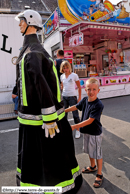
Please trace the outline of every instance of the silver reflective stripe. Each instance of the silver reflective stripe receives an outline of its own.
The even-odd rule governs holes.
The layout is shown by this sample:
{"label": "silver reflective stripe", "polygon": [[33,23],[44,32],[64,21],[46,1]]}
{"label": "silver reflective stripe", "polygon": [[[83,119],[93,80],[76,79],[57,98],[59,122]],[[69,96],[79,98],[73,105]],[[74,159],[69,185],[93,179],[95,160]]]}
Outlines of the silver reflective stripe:
{"label": "silver reflective stripe", "polygon": [[[75,187],[75,183],[72,184],[62,188],[62,193],[66,192],[74,188]],[[73,174],[73,178],[75,181],[76,177],[77,177],[81,174],[81,170],[78,171]],[[59,193],[54,193],[57,194]]]}
{"label": "silver reflective stripe", "polygon": [[21,179],[21,173],[20,173],[17,171],[16,173],[19,178]]}
{"label": "silver reflective stripe", "polygon": [[56,112],[55,106],[51,106],[53,107],[45,108],[41,109],[42,114],[45,115],[51,114]]}
{"label": "silver reflective stripe", "polygon": [[75,183],[72,184],[67,186],[63,188],[62,189],[62,193],[64,193],[74,188],[75,187]]}
{"label": "silver reflective stripe", "polygon": [[59,115],[64,112],[64,108],[60,108],[62,109],[57,110],[57,114]]}
{"label": "silver reflective stripe", "polygon": [[[62,193],[66,192],[74,188],[75,187],[75,183],[72,184],[63,188],[62,189]],[[73,178],[75,181],[76,177],[77,177],[81,174],[81,170],[79,170],[79,171],[73,174]],[[58,194],[57,192],[56,194]]]}
{"label": "silver reflective stripe", "polygon": [[23,119],[32,120],[38,120],[36,121],[42,120],[42,115],[31,115],[25,114],[18,112],[18,116]]}
{"label": "silver reflective stripe", "polygon": [[19,67],[20,77],[19,76],[20,84],[20,93],[21,105],[23,105],[23,101],[22,88],[22,74],[21,65],[22,59],[19,63]]}
{"label": "silver reflective stripe", "polygon": [[76,178],[77,177],[81,174],[81,170],[78,171],[73,174],[74,181]]}

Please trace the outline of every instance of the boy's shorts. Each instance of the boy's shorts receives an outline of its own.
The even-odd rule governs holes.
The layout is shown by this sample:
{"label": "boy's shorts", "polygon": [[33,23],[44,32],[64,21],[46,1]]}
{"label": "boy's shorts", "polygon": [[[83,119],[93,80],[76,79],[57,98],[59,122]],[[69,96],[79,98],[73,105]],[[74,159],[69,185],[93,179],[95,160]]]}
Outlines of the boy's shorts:
{"label": "boy's shorts", "polygon": [[101,134],[97,136],[86,134],[84,134],[83,143],[83,148],[85,153],[89,154],[90,158],[99,159],[103,158],[102,157],[102,147],[101,149],[102,137],[103,135]]}

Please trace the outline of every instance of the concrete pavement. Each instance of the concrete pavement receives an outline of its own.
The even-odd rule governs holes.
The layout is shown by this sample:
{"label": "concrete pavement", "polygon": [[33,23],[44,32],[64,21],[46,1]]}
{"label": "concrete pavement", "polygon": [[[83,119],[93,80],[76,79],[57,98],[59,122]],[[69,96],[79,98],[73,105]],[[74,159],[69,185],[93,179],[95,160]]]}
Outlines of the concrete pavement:
{"label": "concrete pavement", "polygon": [[[130,194],[130,96],[122,96],[124,97],[119,97],[107,99],[103,99],[102,101],[104,105],[104,109],[101,120],[103,127],[103,135],[104,133],[102,145],[103,153],[103,170],[104,180],[101,188],[93,188],[93,183],[95,179],[96,173],[90,174],[83,174],[83,178],[84,180],[81,188],[77,194]],[[17,148],[18,130],[4,133],[0,133],[0,142],[1,146],[0,153],[0,186],[16,186],[15,179],[16,168],[17,152]],[[89,159],[87,154],[83,153],[82,147],[83,137],[82,133],[80,139],[74,139],[75,145],[76,155],[79,165],[81,169],[85,166],[89,166]],[[16,129],[18,126],[18,122],[15,120],[0,122],[0,130],[12,129]],[[72,114],[69,114],[69,119],[72,119]],[[73,125],[73,120],[69,122]]]}
{"label": "concrete pavement", "polygon": [[[92,194],[130,194],[130,96],[126,96],[122,97],[119,97],[107,99],[102,100],[104,105],[104,109],[101,120],[103,127],[103,140],[102,144],[103,154],[103,170],[104,180],[101,188],[93,188],[92,184],[93,184],[95,177],[96,173],[90,174],[83,174],[84,181],[82,186],[78,193],[79,194],[87,194],[85,193]],[[83,134],[79,140],[75,140],[76,154],[81,170],[85,166],[89,166],[89,160],[87,154],[83,153],[82,150],[81,139],[83,138]]]}

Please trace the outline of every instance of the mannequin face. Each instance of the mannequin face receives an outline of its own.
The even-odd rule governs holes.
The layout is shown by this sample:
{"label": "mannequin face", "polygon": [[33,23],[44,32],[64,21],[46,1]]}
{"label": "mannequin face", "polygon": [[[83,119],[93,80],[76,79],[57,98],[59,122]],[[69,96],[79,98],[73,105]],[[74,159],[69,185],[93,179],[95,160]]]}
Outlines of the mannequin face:
{"label": "mannequin face", "polygon": [[[24,19],[21,19],[19,24],[20,28],[20,32],[23,33],[25,32],[27,25],[27,24]],[[25,34],[26,35],[32,34],[36,34],[37,29],[33,26],[28,26],[28,28]]]}
{"label": "mannequin face", "polygon": [[20,28],[20,32],[23,33],[24,33],[27,26],[27,23],[22,19],[21,19],[19,24]]}

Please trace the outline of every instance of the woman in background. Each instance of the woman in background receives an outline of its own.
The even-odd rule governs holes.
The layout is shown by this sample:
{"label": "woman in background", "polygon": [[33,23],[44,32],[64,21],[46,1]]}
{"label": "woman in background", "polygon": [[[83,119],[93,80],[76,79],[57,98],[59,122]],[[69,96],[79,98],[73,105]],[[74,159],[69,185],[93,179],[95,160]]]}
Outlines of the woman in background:
{"label": "woman in background", "polygon": [[[60,77],[63,100],[65,108],[65,109],[76,104],[81,100],[81,88],[79,79],[78,75],[72,72],[71,64],[67,61],[64,61],[61,63],[60,72],[63,73]],[[79,123],[80,121],[78,112],[77,110],[72,112],[75,124]],[[77,130],[76,129],[75,138],[80,138],[80,132]],[[75,87],[75,82],[78,88],[78,101],[77,98],[77,93]],[[67,112],[66,114],[66,119],[67,117]]]}

